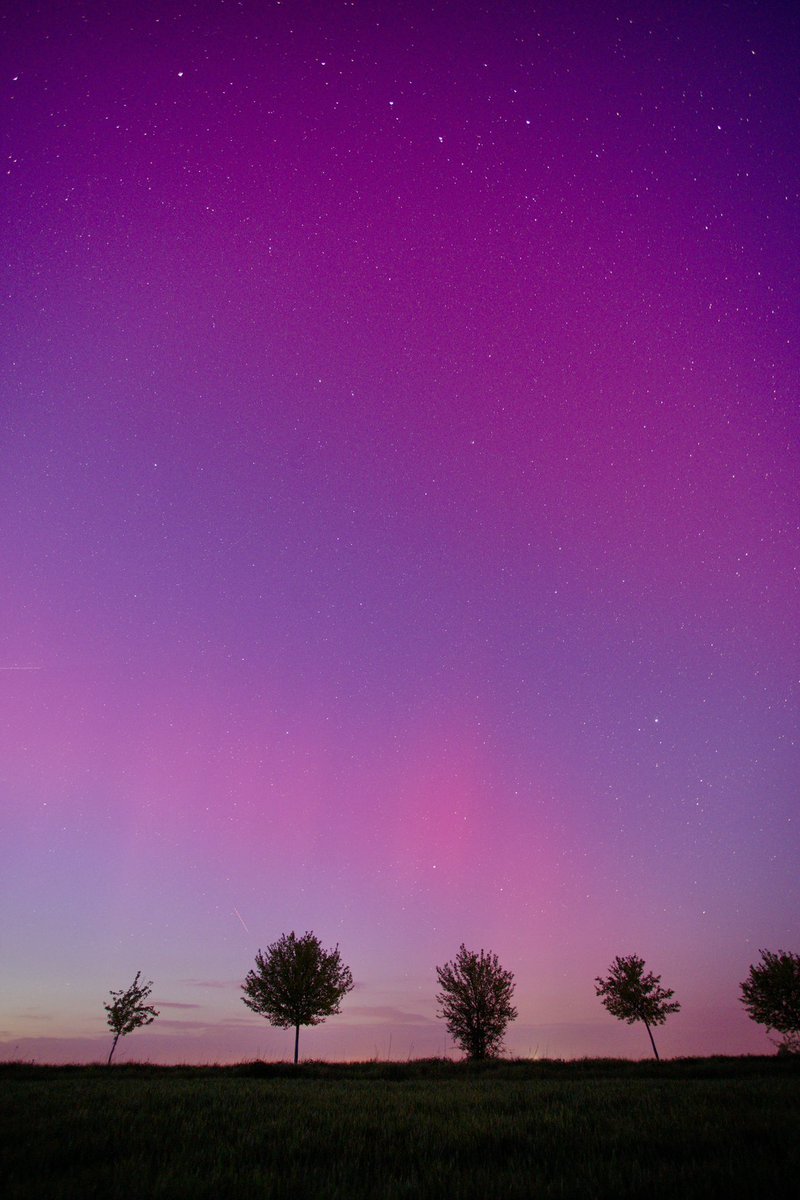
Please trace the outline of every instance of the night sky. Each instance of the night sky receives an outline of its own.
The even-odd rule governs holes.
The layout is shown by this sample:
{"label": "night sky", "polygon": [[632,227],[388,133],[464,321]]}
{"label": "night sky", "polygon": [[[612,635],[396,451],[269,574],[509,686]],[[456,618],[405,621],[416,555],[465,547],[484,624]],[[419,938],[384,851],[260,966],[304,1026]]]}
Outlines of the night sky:
{"label": "night sky", "polygon": [[451,1048],[435,1011],[436,969],[465,944],[494,951],[518,981],[508,1050],[525,1056],[648,1055],[646,1031],[612,1020],[592,985],[617,954],[639,953],[684,1005],[659,1034],[662,1055],[772,1051],[738,1002],[738,986],[762,948],[800,950],[798,683],[798,74],[800,13],[793,3],[225,2],[4,5],[2,71],[4,157],[0,423],[0,1058],[103,1059],[110,1045],[102,1003],[141,969],[162,1017],[120,1044],[117,1057],[189,1062],[290,1056],[292,1037],[245,1010],[238,990],[258,950],[293,928],[338,945],[357,982],[340,1015],[301,1035],[301,1054],[329,1058],[439,1055]]}

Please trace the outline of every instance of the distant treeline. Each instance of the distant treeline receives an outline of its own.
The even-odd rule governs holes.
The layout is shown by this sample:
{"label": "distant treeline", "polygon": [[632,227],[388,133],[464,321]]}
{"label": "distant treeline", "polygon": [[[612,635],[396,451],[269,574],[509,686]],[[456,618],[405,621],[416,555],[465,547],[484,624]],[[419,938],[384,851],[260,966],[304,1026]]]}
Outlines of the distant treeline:
{"label": "distant treeline", "polygon": [[[293,931],[257,953],[255,967],[248,972],[242,987],[242,1003],[278,1028],[294,1029],[294,1064],[298,1064],[300,1027],[316,1025],[340,1011],[342,999],[354,986],[351,970],[342,961],[338,947],[326,951],[312,931],[298,936]],[[439,1017],[444,1018],[449,1034],[471,1063],[496,1060],[502,1053],[505,1030],[518,1014],[511,1001],[515,988],[513,973],[501,966],[495,953],[471,950],[462,943],[453,961],[437,968]],[[751,1018],[779,1035],[778,1054],[800,1054],[800,954],[762,950],[760,962],[750,966],[747,978],[740,985],[740,999]],[[655,1059],[660,1058],[652,1031],[681,1009],[673,990],[661,986],[661,977],[645,970],[645,960],[634,954],[614,958],[607,976],[595,978],[595,992],[611,1015],[630,1024],[641,1022],[647,1031]],[[160,1012],[148,1003],[153,981],[142,982],[138,971],[131,986],[111,993],[111,1002],[104,1005],[113,1040],[108,1059],[109,1065],[119,1038],[154,1021]]]}

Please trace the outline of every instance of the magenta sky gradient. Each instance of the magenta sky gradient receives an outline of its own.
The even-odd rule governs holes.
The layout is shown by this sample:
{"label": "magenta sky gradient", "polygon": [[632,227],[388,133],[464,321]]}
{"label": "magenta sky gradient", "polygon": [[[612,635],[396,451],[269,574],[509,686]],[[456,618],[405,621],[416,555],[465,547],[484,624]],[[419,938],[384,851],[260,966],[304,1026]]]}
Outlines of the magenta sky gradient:
{"label": "magenta sky gradient", "polygon": [[435,1013],[435,968],[465,944],[492,949],[516,975],[519,1017],[507,1040],[516,1054],[646,1056],[645,1033],[611,1020],[591,984],[617,954],[640,952],[684,1005],[660,1035],[664,1054],[767,1052],[770,1043],[738,1005],[738,984],[762,947],[800,950],[798,772],[798,9],[791,3],[196,3],[6,5],[2,32],[5,147],[0,618],[0,888],[3,909],[0,1056],[60,1061],[107,1054],[103,1000],[142,969],[163,1016],[120,1045],[120,1057],[197,1061],[289,1056],[291,1039],[244,1009],[237,990],[259,949],[292,928],[340,945],[358,983],[341,1016],[302,1036],[301,1052],[328,1058],[440,1054],[448,1045]]}

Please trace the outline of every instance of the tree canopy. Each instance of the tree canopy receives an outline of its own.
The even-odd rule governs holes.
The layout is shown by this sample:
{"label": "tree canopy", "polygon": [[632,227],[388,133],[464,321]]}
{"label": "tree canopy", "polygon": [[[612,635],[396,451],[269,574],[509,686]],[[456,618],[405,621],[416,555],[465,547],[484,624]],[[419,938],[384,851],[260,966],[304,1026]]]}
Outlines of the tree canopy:
{"label": "tree canopy", "polygon": [[110,1063],[119,1038],[126,1035],[141,1026],[146,1026],[153,1022],[160,1013],[153,1007],[144,1003],[150,995],[152,988],[152,981],[139,984],[141,972],[139,971],[130,987],[123,991],[109,991],[113,1002],[104,1004],[107,1014],[107,1023],[114,1034],[114,1038],[107,1062]]}
{"label": "tree canopy", "polygon": [[645,964],[643,959],[634,954],[626,957],[616,957],[610,968],[608,979],[597,977],[595,981],[596,994],[612,1015],[631,1024],[640,1020],[645,1024],[656,1059],[659,1058],[651,1027],[663,1024],[667,1016],[680,1010],[680,1003],[671,1001],[674,991],[660,986],[661,976],[656,976],[652,972],[644,973]]}
{"label": "tree canopy", "polygon": [[514,991],[513,973],[501,967],[494,953],[468,951],[462,942],[454,961],[436,968],[438,982],[442,990],[436,998],[441,1008],[439,1016],[445,1019],[449,1033],[470,1059],[479,1060],[496,1056],[501,1052],[503,1037],[508,1023],[517,1017],[517,1011],[510,1002]]}
{"label": "tree canopy", "polygon": [[790,952],[761,950],[761,961],[750,966],[747,979],[741,983],[741,1000],[752,1020],[783,1035],[778,1048],[784,1052],[800,1053],[800,955]]}
{"label": "tree canopy", "polygon": [[338,945],[331,951],[324,950],[318,938],[311,931],[298,938],[293,931],[256,954],[256,968],[249,971],[242,987],[244,1004],[253,1011],[265,1017],[274,1027],[295,1029],[294,1062],[298,1061],[300,1026],[317,1025],[327,1017],[339,1012],[341,999],[354,987],[351,970],[342,963]]}

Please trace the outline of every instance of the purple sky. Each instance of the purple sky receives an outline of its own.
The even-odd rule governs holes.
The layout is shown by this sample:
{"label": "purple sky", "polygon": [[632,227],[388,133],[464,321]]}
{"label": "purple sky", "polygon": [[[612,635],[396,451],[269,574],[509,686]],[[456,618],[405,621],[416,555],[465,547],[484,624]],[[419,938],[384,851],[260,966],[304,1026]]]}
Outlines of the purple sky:
{"label": "purple sky", "polygon": [[593,980],[617,954],[640,953],[684,1005],[659,1037],[665,1055],[770,1051],[738,1003],[738,986],[761,948],[800,950],[798,687],[798,9],[791,3],[255,3],[123,3],[4,5],[2,71],[6,174],[0,430],[0,897],[3,905],[0,1058],[102,1058],[110,1045],[102,1002],[142,969],[163,1016],[119,1045],[119,1057],[195,1062],[290,1055],[292,1039],[245,1009],[238,989],[258,950],[293,928],[338,944],[358,983],[339,1016],[301,1036],[301,1054],[328,1058],[438,1055],[449,1047],[435,1008],[435,968],[466,946],[493,950],[516,975],[519,1016],[506,1041],[514,1054],[646,1056],[646,1032],[613,1021],[594,996]]}

